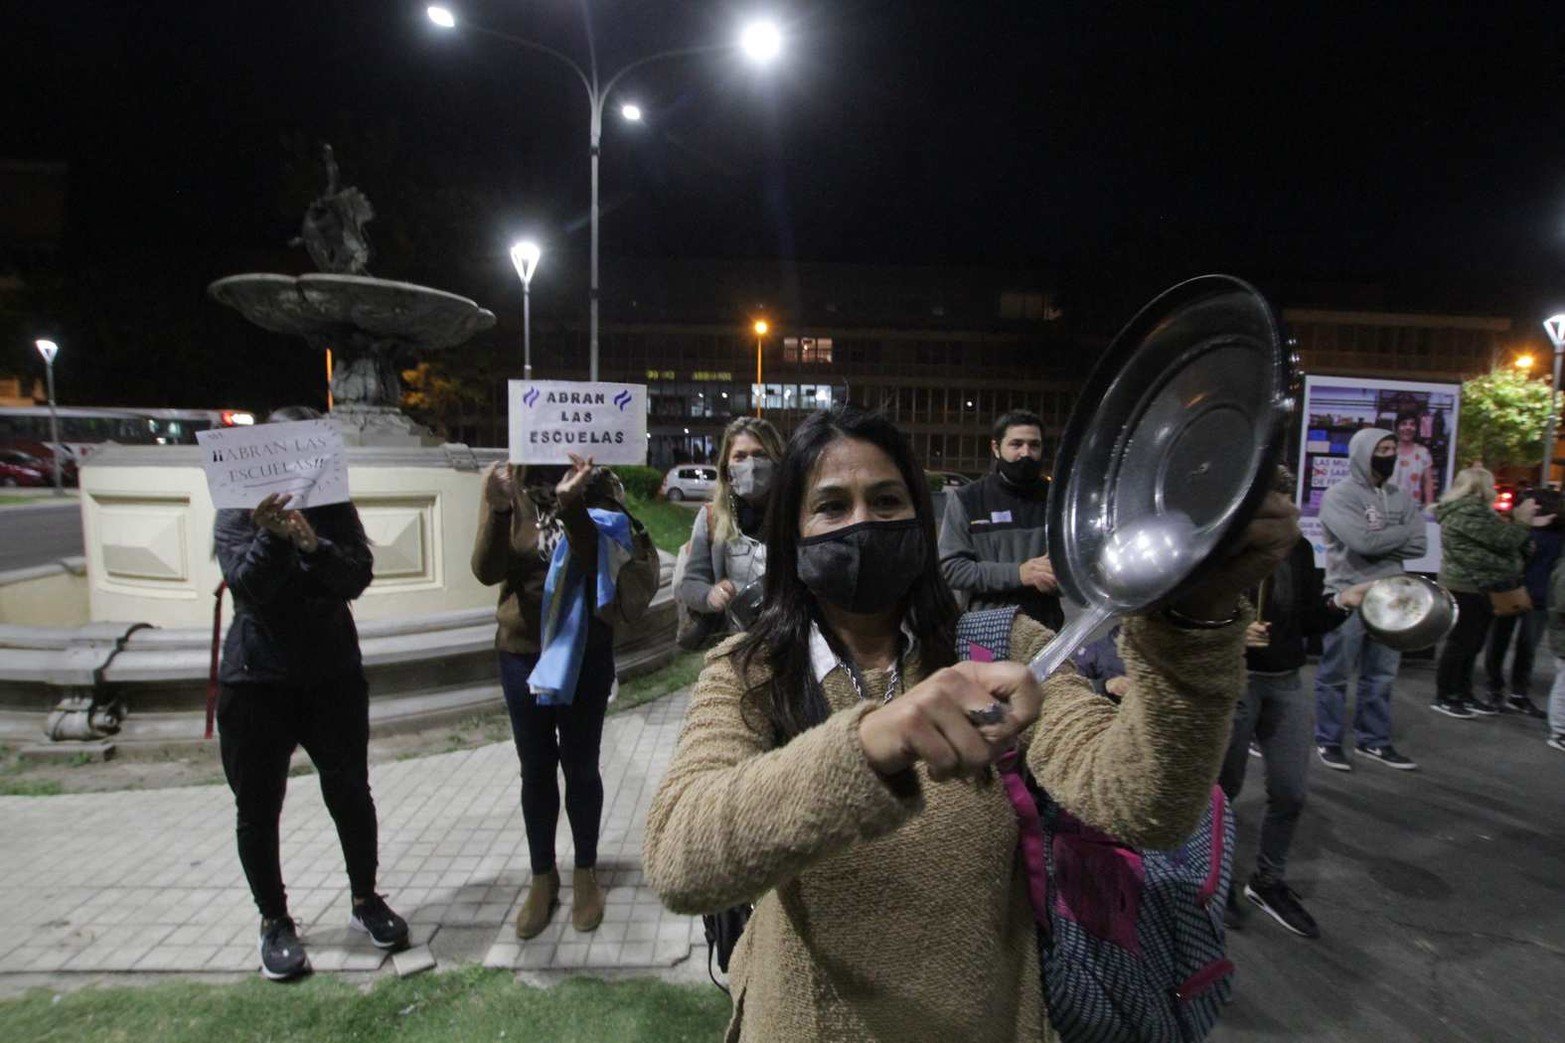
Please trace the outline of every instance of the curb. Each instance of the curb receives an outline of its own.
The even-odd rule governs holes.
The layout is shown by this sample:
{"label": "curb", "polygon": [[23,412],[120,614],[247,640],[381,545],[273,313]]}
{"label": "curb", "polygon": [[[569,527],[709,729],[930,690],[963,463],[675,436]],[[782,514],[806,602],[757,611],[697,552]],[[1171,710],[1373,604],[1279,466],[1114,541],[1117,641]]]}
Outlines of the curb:
{"label": "curb", "polygon": [[82,501],[76,495],[56,500],[52,498],[44,499],[37,503],[17,504],[0,504],[0,516],[15,514],[41,513],[68,509],[80,511]]}

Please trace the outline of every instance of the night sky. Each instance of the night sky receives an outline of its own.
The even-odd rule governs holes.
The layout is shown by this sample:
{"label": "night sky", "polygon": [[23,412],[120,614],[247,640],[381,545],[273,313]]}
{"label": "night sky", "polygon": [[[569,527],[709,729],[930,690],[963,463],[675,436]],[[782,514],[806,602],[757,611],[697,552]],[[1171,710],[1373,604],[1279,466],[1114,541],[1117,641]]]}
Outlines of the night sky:
{"label": "night sky", "polygon": [[[641,126],[605,119],[603,252],[609,257],[718,257],[1018,266],[1054,271],[1064,287],[1149,289],[1202,270],[1224,269],[1278,285],[1375,284],[1389,306],[1530,316],[1565,301],[1565,139],[1559,18],[1525,5],[1356,4],[1330,16],[1322,4],[1179,5],[921,0],[779,1],[769,7],[789,34],[783,60],[764,73],[727,54],[656,66],[631,76],[622,95],[648,112]],[[8,6],[0,43],[7,109],[2,157],[70,162],[71,264],[94,258],[106,271],[142,273],[149,293],[197,293],[206,280],[257,264],[305,266],[304,253],[286,249],[316,175],[299,158],[319,139],[335,142],[346,180],[363,188],[383,215],[369,230],[382,256],[372,271],[474,292],[507,273],[503,247],[521,231],[538,233],[551,253],[534,291],[548,309],[547,274],[586,267],[586,93],[563,66],[472,33],[439,33],[419,3],[388,0],[53,2]],[[592,4],[602,69],[661,48],[729,39],[760,2],[616,0]],[[571,0],[477,0],[456,6],[461,16],[585,56],[579,7]]]}

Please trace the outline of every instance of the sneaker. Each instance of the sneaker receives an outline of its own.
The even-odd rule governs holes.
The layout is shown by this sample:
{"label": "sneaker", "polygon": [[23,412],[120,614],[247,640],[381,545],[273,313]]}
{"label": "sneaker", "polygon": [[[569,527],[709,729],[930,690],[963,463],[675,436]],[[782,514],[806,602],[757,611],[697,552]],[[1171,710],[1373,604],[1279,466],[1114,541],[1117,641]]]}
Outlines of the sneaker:
{"label": "sneaker", "polygon": [[259,943],[262,976],[273,981],[287,981],[310,973],[311,967],[305,950],[297,934],[293,919],[286,917],[262,921]]}
{"label": "sneaker", "polygon": [[1544,719],[1548,716],[1544,711],[1535,705],[1527,695],[1518,693],[1511,695],[1507,701],[1503,704],[1505,709],[1509,712],[1519,713],[1527,717],[1537,719]]}
{"label": "sneaker", "polygon": [[1397,770],[1413,770],[1417,768],[1417,763],[1400,754],[1391,744],[1381,747],[1371,747],[1360,745],[1356,747],[1359,753]]}
{"label": "sneaker", "polygon": [[1469,715],[1494,716],[1501,712],[1501,703],[1497,700],[1493,702],[1478,698],[1474,698],[1466,701],[1465,708],[1469,711]]}
{"label": "sneaker", "polygon": [[1237,888],[1231,888],[1228,895],[1224,910],[1223,918],[1225,927],[1229,929],[1242,929],[1246,919],[1246,911],[1240,902]]}
{"label": "sneaker", "polygon": [[1318,938],[1320,934],[1318,925],[1302,905],[1297,895],[1282,880],[1263,876],[1258,873],[1251,877],[1244,890],[1246,897],[1289,931],[1306,938]]}
{"label": "sneaker", "polygon": [[1469,708],[1468,704],[1462,702],[1436,698],[1438,699],[1430,704],[1430,708],[1435,711],[1457,719],[1470,720],[1475,716],[1473,710]]}
{"label": "sneaker", "polygon": [[1264,753],[1259,743],[1255,740],[1251,740],[1248,745],[1248,755],[1253,758],[1264,759]]}
{"label": "sneaker", "polygon": [[389,908],[382,895],[372,894],[363,901],[354,904],[350,921],[350,927],[368,934],[373,944],[380,949],[399,949],[407,946],[409,929],[407,923]]}
{"label": "sneaker", "polygon": [[1552,735],[1546,742],[1547,746],[1565,753],[1565,733]]}
{"label": "sneaker", "polygon": [[1327,767],[1335,770],[1347,772],[1352,770],[1352,765],[1345,757],[1341,747],[1336,745],[1319,745],[1317,749],[1320,761]]}

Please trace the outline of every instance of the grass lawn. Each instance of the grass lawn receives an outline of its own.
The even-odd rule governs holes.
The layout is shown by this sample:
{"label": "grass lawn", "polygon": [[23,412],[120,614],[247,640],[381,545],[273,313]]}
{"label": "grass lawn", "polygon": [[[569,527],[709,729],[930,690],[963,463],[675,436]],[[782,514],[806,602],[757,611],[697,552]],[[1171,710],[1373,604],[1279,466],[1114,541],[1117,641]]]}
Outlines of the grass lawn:
{"label": "grass lawn", "polygon": [[608,713],[618,713],[660,698],[695,682],[704,663],[705,652],[681,652],[664,667],[622,683],[615,701],[609,707]]}
{"label": "grass lawn", "polygon": [[520,985],[509,972],[469,968],[449,973],[381,979],[368,991],[326,975],[283,986],[256,979],[229,986],[173,982],[138,988],[89,989],[58,995],[42,989],[0,1004],[0,1039],[22,1043],[57,1041],[76,1043],[199,1043],[383,1041],[504,1041],[510,1043],[589,1041],[709,1041],[719,1039],[729,1017],[729,999],[713,987],[676,986],[648,979],[609,983],[591,979],[573,979],[547,990]]}
{"label": "grass lawn", "polygon": [[688,541],[695,518],[695,510],[661,500],[645,500],[632,497],[626,502],[630,513],[644,524],[657,548],[676,555],[681,545]]}

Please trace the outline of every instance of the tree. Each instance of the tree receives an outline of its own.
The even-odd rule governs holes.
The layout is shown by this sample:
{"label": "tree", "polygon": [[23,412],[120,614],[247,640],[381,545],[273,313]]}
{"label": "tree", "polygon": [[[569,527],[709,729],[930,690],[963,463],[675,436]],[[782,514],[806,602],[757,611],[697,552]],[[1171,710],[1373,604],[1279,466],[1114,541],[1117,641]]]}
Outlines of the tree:
{"label": "tree", "polygon": [[1458,459],[1462,465],[1479,459],[1489,469],[1536,466],[1542,458],[1544,435],[1550,409],[1550,388],[1545,381],[1530,379],[1522,371],[1497,369],[1463,383],[1459,422]]}

